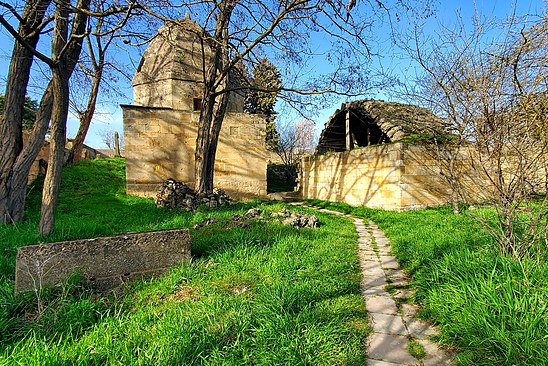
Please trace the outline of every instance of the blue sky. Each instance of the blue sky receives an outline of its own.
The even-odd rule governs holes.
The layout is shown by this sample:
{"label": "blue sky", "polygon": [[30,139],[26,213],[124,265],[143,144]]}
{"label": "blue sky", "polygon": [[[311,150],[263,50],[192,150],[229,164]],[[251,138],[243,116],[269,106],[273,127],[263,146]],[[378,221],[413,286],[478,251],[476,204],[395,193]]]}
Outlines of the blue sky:
{"label": "blue sky", "polygon": [[[515,4],[518,14],[538,14],[546,3],[541,0],[480,0],[476,1],[466,0],[457,1],[453,0],[448,1],[440,0],[436,8],[435,16],[430,18],[426,26],[426,32],[435,32],[440,23],[450,27],[458,15],[468,24],[476,12],[489,16],[505,17]],[[122,132],[122,114],[119,104],[131,104],[133,98],[130,80],[121,78],[118,84],[123,95],[115,98],[103,98],[102,102],[98,104],[97,112],[85,143],[97,148],[105,147],[100,138],[100,131],[107,129]],[[373,60],[377,67],[389,68],[404,77],[412,63],[404,58],[396,57],[390,47],[390,42],[387,36],[389,32],[387,26],[381,26],[373,29],[374,35],[383,51],[383,58]],[[0,27],[0,93],[4,94],[5,82],[13,41],[4,29]],[[318,107],[318,115],[314,118],[319,133],[330,115],[344,102],[348,99],[341,98],[331,104]],[[393,100],[384,91],[379,89],[363,97]],[[78,127],[75,117],[69,116],[68,137],[74,136]],[[323,70],[326,63],[322,62],[321,57],[316,66],[311,68],[311,72]],[[299,116],[288,114],[286,119],[298,120]],[[36,75],[40,74],[40,63],[36,61]],[[32,88],[28,93],[35,99],[39,99],[39,95],[32,95]],[[136,71],[130,66],[127,72],[132,74]],[[318,39],[318,46],[322,43],[322,39]]]}

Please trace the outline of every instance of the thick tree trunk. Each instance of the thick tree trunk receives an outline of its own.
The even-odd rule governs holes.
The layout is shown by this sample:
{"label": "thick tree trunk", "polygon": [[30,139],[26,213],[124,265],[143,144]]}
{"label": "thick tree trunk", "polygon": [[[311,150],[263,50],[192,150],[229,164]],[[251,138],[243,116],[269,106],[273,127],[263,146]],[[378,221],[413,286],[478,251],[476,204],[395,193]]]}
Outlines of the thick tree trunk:
{"label": "thick tree trunk", "polygon": [[[216,93],[220,89],[227,86],[228,72],[228,28],[235,2],[224,2],[221,6],[221,10],[218,16],[214,38],[216,41],[210,67],[204,73],[204,97],[200,116],[195,156],[195,191],[200,194],[212,193],[213,189],[214,166],[219,134],[226,111],[228,100],[228,92]],[[220,101],[216,102],[220,95]],[[204,61],[204,70],[206,66]]]}
{"label": "thick tree trunk", "polygon": [[[57,3],[55,19],[54,39],[52,43],[52,52],[55,65],[52,69],[52,84],[54,99],[51,122],[52,130],[52,138],[50,142],[50,157],[43,188],[41,214],[39,226],[39,233],[46,236],[53,232],[55,225],[55,213],[60,189],[62,168],[64,164],[64,155],[66,136],[66,128],[69,104],[69,79],[80,56],[82,45],[82,40],[88,18],[84,11],[78,13],[74,16],[71,33],[71,41],[67,45],[68,33],[68,15],[69,3],[62,0]],[[76,6],[80,10],[89,10],[90,0],[80,0]]]}
{"label": "thick tree trunk", "polygon": [[24,217],[24,211],[27,185],[29,172],[35,160],[43,145],[49,124],[52,112],[53,100],[53,90],[52,83],[50,82],[41,100],[33,128],[28,141],[24,146],[15,163],[11,180],[11,193],[8,200],[8,206],[13,214],[14,221],[21,221]]}
{"label": "thick tree trunk", "polygon": [[[33,54],[28,48],[16,41],[14,45],[6,86],[3,116],[0,129],[2,144],[0,148],[0,223],[10,223],[22,220],[22,215],[16,214],[14,210],[21,211],[20,207],[12,207],[9,202],[13,195],[12,190],[14,186],[18,186],[20,182],[13,182],[13,166],[19,154],[23,148],[22,127],[22,118],[26,92],[33,60]],[[30,47],[35,48],[40,35],[35,30],[43,20],[45,12],[52,0],[28,0],[22,14],[23,20],[18,29],[18,33]]]}
{"label": "thick tree trunk", "polygon": [[64,157],[66,134],[66,126],[68,113],[69,99],[69,88],[68,77],[65,71],[60,68],[57,70],[53,70],[53,87],[55,98],[52,114],[52,138],[50,142],[50,155],[42,195],[41,217],[40,219],[39,230],[42,235],[48,235],[52,233],[54,229],[56,208],[59,194],[62,168],[64,164]]}
{"label": "thick tree trunk", "polygon": [[208,161],[209,157],[208,150],[209,152],[211,126],[213,118],[215,99],[214,95],[203,99],[202,109],[200,115],[198,132],[196,144],[195,159],[195,192],[203,194],[212,192],[212,174],[208,174],[208,168],[210,165]]}
{"label": "thick tree trunk", "polygon": [[215,111],[215,116],[213,120],[213,124],[211,130],[210,138],[210,142],[206,154],[207,158],[206,161],[207,163],[204,182],[205,180],[207,192],[212,192],[214,187],[213,183],[214,181],[214,170],[215,166],[216,154],[218,143],[219,136],[222,125],[228,104],[229,93],[222,93],[221,99],[219,105]]}

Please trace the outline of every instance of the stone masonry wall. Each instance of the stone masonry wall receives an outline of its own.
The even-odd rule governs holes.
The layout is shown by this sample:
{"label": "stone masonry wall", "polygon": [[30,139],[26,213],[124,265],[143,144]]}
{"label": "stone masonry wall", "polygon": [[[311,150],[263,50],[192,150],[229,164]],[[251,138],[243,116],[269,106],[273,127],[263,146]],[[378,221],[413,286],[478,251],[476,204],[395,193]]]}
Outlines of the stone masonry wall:
{"label": "stone masonry wall", "polygon": [[27,246],[19,248],[17,253],[15,287],[18,292],[39,289],[46,285],[57,285],[67,278],[71,274],[78,273],[84,277],[94,288],[100,291],[107,291],[135,278],[147,278],[160,274],[171,266],[179,264],[185,260],[190,260],[191,250],[191,244],[187,228],[161,231],[140,233],[131,233],[108,237]]}
{"label": "stone masonry wall", "polygon": [[[299,181],[301,191],[304,199],[314,198],[338,202],[345,202],[352,205],[364,205],[368,207],[396,210],[420,208],[451,202],[452,190],[446,178],[439,173],[446,167],[440,165],[438,152],[432,151],[424,146],[400,143],[367,147],[339,153],[328,153],[323,155],[306,157],[302,160]],[[454,171],[467,178],[459,180],[465,184],[466,199],[476,201],[482,199],[481,194],[486,192],[484,177],[472,165],[466,149],[456,155]]]}
{"label": "stone masonry wall", "polygon": [[[124,134],[125,145],[127,194],[151,197],[155,195],[160,185],[170,177],[194,187],[194,156],[199,113],[171,109],[133,106],[122,106],[124,115]],[[265,122],[261,117],[240,113],[227,113],[222,127],[216,156],[214,186],[223,189],[233,198],[243,198],[264,197],[266,193],[266,171]]]}
{"label": "stone masonry wall", "polygon": [[378,146],[337,153],[329,153],[322,155],[305,157],[301,163],[301,171],[299,182],[302,193],[304,199],[313,198],[338,202],[344,202],[354,205],[365,205],[369,207],[395,209],[399,207],[401,198],[401,191],[399,187],[403,167],[400,149],[395,145],[385,145]]}

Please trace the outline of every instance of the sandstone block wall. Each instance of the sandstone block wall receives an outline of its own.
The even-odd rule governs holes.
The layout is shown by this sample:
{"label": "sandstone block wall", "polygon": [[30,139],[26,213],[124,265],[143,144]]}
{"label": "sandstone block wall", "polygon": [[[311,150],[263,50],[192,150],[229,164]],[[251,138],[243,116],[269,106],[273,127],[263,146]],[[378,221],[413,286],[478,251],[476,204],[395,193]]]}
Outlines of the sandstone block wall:
{"label": "sandstone block wall", "polygon": [[[194,157],[199,113],[163,108],[132,106],[122,106],[124,115],[124,131],[126,166],[126,181],[128,194],[151,197],[155,195],[161,183],[170,178],[183,182],[192,187],[194,183]],[[216,156],[214,186],[223,189],[234,198],[266,197],[266,151],[265,142],[266,128],[265,121],[261,117],[240,113],[227,113],[222,127]]]}
{"label": "sandstone block wall", "polygon": [[46,285],[58,285],[71,274],[78,273],[85,277],[94,288],[100,291],[107,291],[129,280],[137,278],[146,278],[160,274],[170,267],[190,259],[191,251],[191,244],[187,228],[173,230],[139,233],[131,233],[109,237],[62,242],[29,246],[19,248],[17,254],[15,287],[18,292],[39,289]]}
{"label": "sandstone block wall", "polygon": [[[439,160],[439,153],[424,146],[400,143],[366,147],[344,152],[305,157],[302,161],[299,182],[301,192],[304,199],[313,198],[378,208],[395,210],[421,208],[451,202],[453,192],[446,176],[439,173],[446,168]],[[479,195],[485,192],[485,179],[478,170],[474,168],[467,149],[455,153],[453,161],[456,167],[452,170],[467,178],[459,180],[466,183],[468,194],[467,199],[475,198],[479,201]]]}

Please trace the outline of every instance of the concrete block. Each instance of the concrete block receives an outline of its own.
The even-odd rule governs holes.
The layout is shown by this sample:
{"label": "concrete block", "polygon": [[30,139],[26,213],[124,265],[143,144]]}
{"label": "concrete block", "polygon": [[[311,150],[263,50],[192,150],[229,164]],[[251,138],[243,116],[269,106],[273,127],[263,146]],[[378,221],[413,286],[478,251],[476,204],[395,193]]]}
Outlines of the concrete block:
{"label": "concrete block", "polygon": [[16,261],[15,288],[17,292],[39,289],[46,285],[53,286],[60,284],[69,275],[78,273],[88,280],[92,287],[100,291],[107,291],[129,280],[136,278],[146,278],[163,273],[169,267],[190,259],[191,253],[191,244],[187,228],[170,230],[139,233],[131,233],[107,237],[34,245],[19,248]]}

